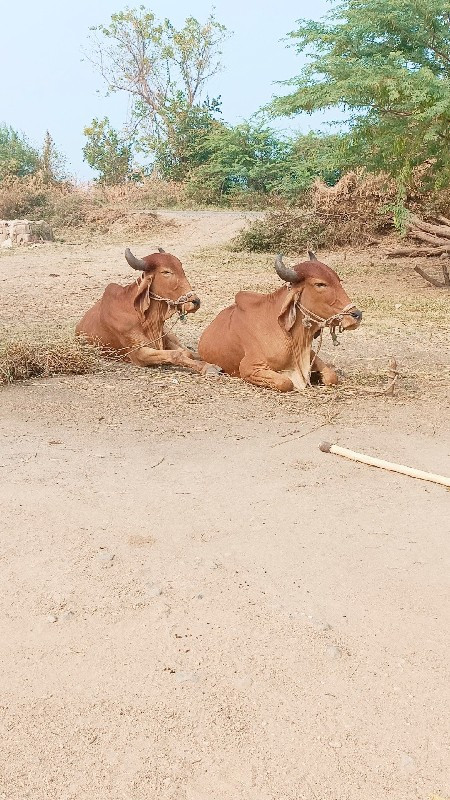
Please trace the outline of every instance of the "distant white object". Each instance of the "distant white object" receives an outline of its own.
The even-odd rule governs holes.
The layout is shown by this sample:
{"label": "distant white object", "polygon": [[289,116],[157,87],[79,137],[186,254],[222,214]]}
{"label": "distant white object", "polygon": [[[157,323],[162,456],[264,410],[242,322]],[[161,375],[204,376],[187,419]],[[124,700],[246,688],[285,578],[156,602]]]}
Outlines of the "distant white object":
{"label": "distant white object", "polygon": [[[0,220],[0,245],[3,247],[8,247],[44,241],[52,241],[54,238],[51,226],[43,220],[31,221],[25,219],[23,220]],[[4,244],[7,240],[11,244]]]}
{"label": "distant white object", "polygon": [[10,238],[4,240],[0,243],[0,247],[4,249],[7,249],[12,248],[12,243]]}

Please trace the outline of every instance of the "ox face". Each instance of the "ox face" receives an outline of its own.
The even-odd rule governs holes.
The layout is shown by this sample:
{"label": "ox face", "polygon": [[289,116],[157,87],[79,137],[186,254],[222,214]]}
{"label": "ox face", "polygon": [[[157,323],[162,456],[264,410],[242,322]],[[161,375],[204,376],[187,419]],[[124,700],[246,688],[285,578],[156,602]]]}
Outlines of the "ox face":
{"label": "ox face", "polygon": [[[344,289],[336,272],[316,259],[313,253],[310,253],[310,261],[299,264],[291,268],[285,266],[278,257],[276,268],[279,275],[285,280],[289,280],[292,289],[304,308],[326,321],[345,310],[345,314],[339,322],[340,326],[343,330],[354,330],[360,325],[362,318],[362,312],[354,306]],[[283,275],[280,271],[280,265],[284,268]]]}
{"label": "ox face", "polygon": [[160,249],[160,252],[138,259],[127,249],[125,255],[127,262],[135,269],[141,270],[146,278],[152,295],[171,301],[172,305],[168,309],[168,316],[176,310],[182,313],[194,313],[200,306],[200,300],[192,288],[185,274],[180,260],[170,254],[166,253]]}

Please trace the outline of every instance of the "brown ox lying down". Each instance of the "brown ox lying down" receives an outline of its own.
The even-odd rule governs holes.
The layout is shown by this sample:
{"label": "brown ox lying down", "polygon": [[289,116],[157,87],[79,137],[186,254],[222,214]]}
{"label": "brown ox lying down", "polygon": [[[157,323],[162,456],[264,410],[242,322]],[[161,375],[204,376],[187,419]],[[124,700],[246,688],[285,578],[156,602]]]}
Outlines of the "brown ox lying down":
{"label": "brown ox lying down", "polygon": [[317,260],[314,254],[310,253],[310,260],[290,268],[284,265],[280,256],[276,258],[275,268],[278,275],[288,284],[268,295],[240,291],[236,296],[235,304],[223,310],[202,334],[199,344],[200,357],[219,366],[229,375],[238,376],[253,384],[283,392],[302,389],[310,383],[311,372],[319,373],[324,384],[331,385],[339,381],[333,366],[324,363],[311,348],[312,340],[326,327],[350,330],[357,328],[363,315],[350,301],[340,282],[338,275],[330,268]]}
{"label": "brown ox lying down", "polygon": [[192,290],[179,259],[161,250],[142,259],[136,258],[127,248],[125,257],[129,265],[142,273],[133,283],[126,286],[111,284],[107,286],[101,298],[85,315],[76,328],[76,334],[90,342],[98,344],[109,351],[113,351],[121,358],[140,366],[170,364],[189,368],[201,374],[219,373],[217,368],[202,361],[192,352],[182,347],[177,338],[171,333],[164,331],[164,322],[177,312],[181,314],[196,312],[200,305],[200,300]]}

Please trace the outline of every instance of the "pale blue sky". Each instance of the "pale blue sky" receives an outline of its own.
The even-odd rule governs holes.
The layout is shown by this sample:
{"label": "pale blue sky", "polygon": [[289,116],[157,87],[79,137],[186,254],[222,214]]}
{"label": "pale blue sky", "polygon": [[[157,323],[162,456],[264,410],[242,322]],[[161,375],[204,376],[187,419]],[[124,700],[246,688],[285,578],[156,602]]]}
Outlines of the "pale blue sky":
{"label": "pale blue sky", "polygon": [[[70,170],[80,179],[90,178],[92,172],[82,159],[83,129],[94,117],[108,116],[115,127],[121,127],[127,117],[127,96],[123,93],[104,98],[105,90],[100,77],[83,57],[82,48],[86,46],[90,26],[108,22],[111,14],[128,5],[132,7],[141,4],[117,0],[22,0],[16,3],[0,0],[1,19],[0,72],[2,76],[2,90],[0,96],[0,120],[24,132],[33,143],[40,145],[48,128],[60,150],[66,155]],[[144,4],[160,18],[167,17],[178,27],[189,14],[204,21],[214,5],[217,19],[235,33],[225,44],[223,58],[224,70],[212,79],[208,89],[210,96],[222,95],[223,120],[234,124],[247,118],[282,90],[274,85],[274,81],[287,79],[298,74],[303,59],[282,41],[300,17],[319,18],[330,8],[326,0],[219,0],[214,3],[204,0],[181,2],[174,0],[153,0]],[[331,117],[302,115],[294,120],[281,123],[285,128],[306,131],[320,127],[323,120]]]}

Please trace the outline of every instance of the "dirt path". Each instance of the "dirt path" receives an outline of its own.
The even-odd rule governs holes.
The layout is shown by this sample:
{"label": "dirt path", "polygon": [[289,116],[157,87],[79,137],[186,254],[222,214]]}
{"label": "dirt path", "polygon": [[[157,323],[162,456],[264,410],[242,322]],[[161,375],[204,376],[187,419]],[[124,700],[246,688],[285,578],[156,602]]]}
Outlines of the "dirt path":
{"label": "dirt path", "polygon": [[[442,488],[320,454],[317,445],[324,438],[436,472],[450,474],[449,435],[444,429],[445,390],[434,363],[446,361],[445,336],[437,314],[438,293],[427,295],[436,319],[421,323],[421,337],[409,317],[410,306],[417,307],[421,287],[399,271],[389,282],[385,277],[369,290],[388,310],[367,315],[366,331],[343,343],[337,362],[347,373],[347,389],[281,397],[228,379],[206,381],[175,370],[144,371],[114,366],[95,376],[62,377],[13,386],[0,392],[0,498],[2,537],[0,584],[2,700],[0,722],[0,798],[7,800],[150,800],[428,800],[449,795],[448,685],[448,492]],[[20,324],[36,325],[45,313],[71,324],[107,280],[126,278],[121,245],[63,245],[12,254],[0,260],[3,320],[14,323],[13,299],[21,294]],[[223,243],[242,223],[242,216],[190,216],[155,241],[182,256],[206,303],[184,334],[189,340],[239,284],[275,285],[267,262],[196,252],[223,232]],[[383,342],[391,329],[407,365],[399,397],[392,401],[351,389],[367,353],[376,361],[392,351]],[[358,255],[348,268],[347,288],[361,292],[366,255]]]}

